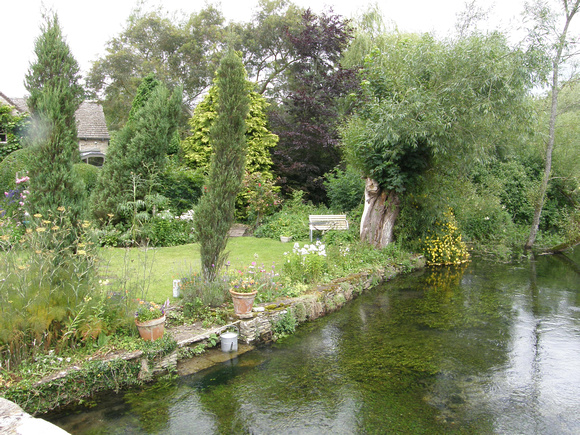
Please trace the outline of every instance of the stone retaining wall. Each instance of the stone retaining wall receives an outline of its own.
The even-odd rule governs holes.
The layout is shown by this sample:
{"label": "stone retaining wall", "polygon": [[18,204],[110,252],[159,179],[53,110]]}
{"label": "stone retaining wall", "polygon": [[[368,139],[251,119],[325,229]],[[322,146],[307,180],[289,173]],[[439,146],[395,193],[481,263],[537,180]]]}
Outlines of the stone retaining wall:
{"label": "stone retaining wall", "polygon": [[[352,275],[346,278],[338,279],[327,285],[317,287],[314,291],[296,298],[289,299],[275,303],[257,305],[251,319],[239,320],[231,324],[197,333],[190,331],[176,331],[172,334],[179,347],[168,355],[150,360],[140,351],[120,353],[106,356],[103,360],[110,361],[117,359],[123,359],[129,361],[138,361],[140,365],[139,380],[150,380],[157,374],[176,369],[178,361],[179,348],[193,346],[206,341],[214,334],[218,336],[224,330],[234,327],[239,329],[241,340],[249,344],[257,344],[271,341],[273,337],[273,327],[290,308],[298,323],[314,320],[337,310],[349,301],[366,290],[390,279],[402,271],[394,267],[383,270],[371,271]],[[68,369],[41,380],[44,383],[52,382],[79,368],[74,366]],[[423,267],[422,261],[417,261],[413,268]],[[0,411],[3,406],[0,402]]]}
{"label": "stone retaining wall", "polygon": [[272,341],[273,327],[286,312],[291,309],[298,323],[315,320],[339,309],[346,303],[361,293],[385,280],[389,279],[397,273],[395,269],[361,273],[336,280],[330,284],[322,286],[318,286],[314,292],[296,298],[290,299],[273,304],[260,304],[264,311],[254,313],[254,318],[246,320],[241,320],[239,324],[240,338],[247,343],[255,343]]}

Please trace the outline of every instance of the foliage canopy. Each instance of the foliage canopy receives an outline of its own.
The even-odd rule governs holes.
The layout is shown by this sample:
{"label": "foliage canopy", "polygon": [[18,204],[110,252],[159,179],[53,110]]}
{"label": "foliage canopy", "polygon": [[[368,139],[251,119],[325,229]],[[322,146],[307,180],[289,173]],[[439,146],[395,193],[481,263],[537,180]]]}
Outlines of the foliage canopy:
{"label": "foliage canopy", "polygon": [[428,169],[437,164],[445,164],[452,158],[466,163],[488,158],[489,154],[502,146],[507,135],[518,136],[530,130],[531,111],[527,95],[530,85],[529,75],[523,63],[521,54],[511,49],[501,34],[493,33],[488,35],[475,35],[455,41],[438,42],[430,35],[387,34],[378,39],[377,44],[364,58],[361,71],[362,87],[356,112],[342,133],[347,157],[364,175],[377,181],[384,189],[402,192]]}

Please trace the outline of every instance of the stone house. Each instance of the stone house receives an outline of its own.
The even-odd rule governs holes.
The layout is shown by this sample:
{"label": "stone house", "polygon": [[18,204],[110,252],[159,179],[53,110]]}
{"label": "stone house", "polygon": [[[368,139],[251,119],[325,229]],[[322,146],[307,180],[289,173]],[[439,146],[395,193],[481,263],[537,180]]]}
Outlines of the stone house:
{"label": "stone house", "polygon": [[[84,101],[76,111],[77,130],[77,134],[79,142],[79,149],[82,161],[97,166],[102,166],[105,158],[110,140],[110,136],[106,125],[105,118],[102,106],[96,102]],[[14,107],[16,112],[23,113],[28,112],[25,98],[9,98],[0,92],[0,104],[10,105]]]}

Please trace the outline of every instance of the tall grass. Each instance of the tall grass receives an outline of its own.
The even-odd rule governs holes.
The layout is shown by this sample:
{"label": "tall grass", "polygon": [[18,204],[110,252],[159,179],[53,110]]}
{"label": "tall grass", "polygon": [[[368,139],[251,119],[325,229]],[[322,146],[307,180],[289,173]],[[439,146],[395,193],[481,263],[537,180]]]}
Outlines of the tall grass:
{"label": "tall grass", "polygon": [[91,241],[86,237],[89,224],[85,222],[79,237],[70,245],[73,228],[64,208],[60,207],[56,214],[48,216],[36,215],[30,219],[19,240],[14,245],[7,234],[0,237],[0,245],[3,251],[0,266],[0,351],[2,367],[16,363],[40,350],[45,350],[54,345],[68,346],[86,337],[95,335],[93,317],[97,306],[102,299],[98,284],[95,280],[95,258]]}

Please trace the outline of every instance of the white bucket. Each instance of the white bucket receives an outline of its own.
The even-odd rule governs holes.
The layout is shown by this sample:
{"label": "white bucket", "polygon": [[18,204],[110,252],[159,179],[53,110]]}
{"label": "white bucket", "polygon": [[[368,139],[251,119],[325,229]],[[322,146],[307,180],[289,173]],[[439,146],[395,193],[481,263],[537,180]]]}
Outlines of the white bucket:
{"label": "white bucket", "polygon": [[180,287],[181,281],[180,279],[176,279],[174,280],[173,281],[173,296],[174,298],[178,298],[180,295]]}
{"label": "white bucket", "polygon": [[221,343],[221,350],[224,352],[233,352],[238,350],[238,332],[225,332],[220,335]]}

